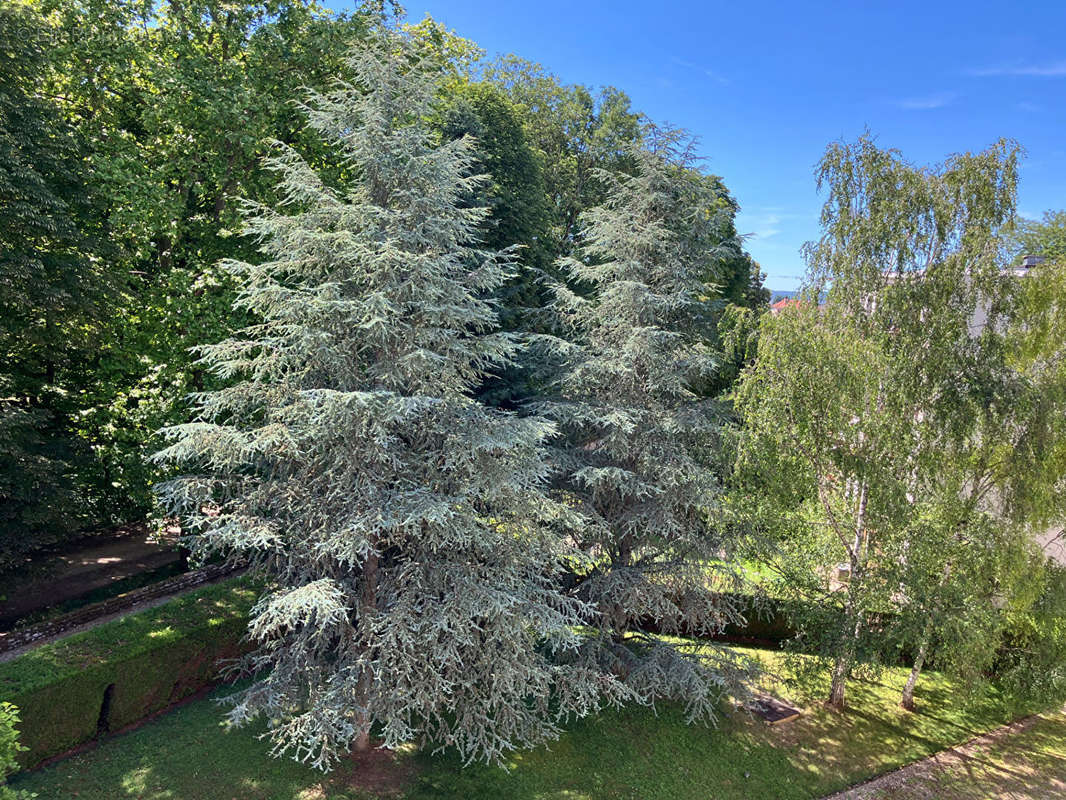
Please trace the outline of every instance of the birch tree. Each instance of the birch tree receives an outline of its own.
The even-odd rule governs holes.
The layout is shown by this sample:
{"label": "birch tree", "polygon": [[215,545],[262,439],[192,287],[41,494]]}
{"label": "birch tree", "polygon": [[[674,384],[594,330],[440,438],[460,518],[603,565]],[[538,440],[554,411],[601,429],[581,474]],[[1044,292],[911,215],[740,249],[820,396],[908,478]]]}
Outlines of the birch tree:
{"label": "birch tree", "polygon": [[[787,481],[785,518],[824,495],[827,480],[850,495],[856,529],[853,547],[844,546],[850,570],[839,589],[841,610],[829,703],[842,708],[846,678],[855,663],[890,658],[902,646],[914,665],[900,704],[912,709],[916,682],[931,653],[940,665],[978,674],[994,651],[1006,617],[1001,608],[1024,596],[1034,525],[1050,511],[1042,485],[1052,473],[1033,469],[1040,459],[1025,443],[1042,440],[1050,429],[1035,383],[1010,365],[1009,332],[1015,324],[1014,275],[1003,266],[1000,243],[1014,221],[1017,148],[1003,141],[980,153],[955,155],[941,165],[918,168],[864,136],[853,144],[831,144],[818,169],[819,186],[829,191],[822,215],[823,237],[808,247],[810,298],[825,296],[824,308],[795,315],[816,339],[828,331],[842,336],[839,342],[802,353],[804,332],[786,321],[771,321],[760,345],[759,364],[747,375],[743,405],[750,436],[789,446],[806,462],[807,486]],[[859,409],[847,382],[818,388],[800,376],[820,372],[805,360],[831,362],[848,354],[849,374],[857,376],[867,398]],[[838,441],[848,419],[866,445],[854,452]],[[780,459],[753,441],[746,452],[752,466]],[[835,528],[831,502],[811,520]],[[806,562],[804,570],[832,571],[830,558]],[[874,647],[856,662],[864,625]],[[866,604],[855,597],[875,586]],[[832,463],[830,473],[809,466]],[[782,362],[777,353],[800,353]]]}
{"label": "birch tree", "polygon": [[796,600],[799,647],[822,657],[831,670],[830,706],[844,707],[847,681],[859,665],[881,663],[883,648],[872,624],[887,605],[891,587],[877,555],[900,530],[906,501],[901,455],[909,450],[907,425],[901,425],[898,410],[887,403],[884,389],[892,374],[883,350],[860,334],[850,318],[830,308],[820,309],[811,297],[775,315],[763,315],[756,361],[742,376],[735,391],[735,405],[743,427],[734,479],[748,526],[754,531],[747,554],[769,573],[765,590]]}
{"label": "birch tree", "polygon": [[913,710],[915,688],[927,659],[975,682],[989,669],[1009,616],[1030,601],[1033,577],[1039,573],[1034,534],[1060,511],[1051,488],[1058,480],[1058,470],[1045,456],[1058,434],[1048,410],[1050,384],[1038,374],[1022,369],[1011,353],[1027,324],[1020,283],[1027,280],[1004,255],[1000,242],[1014,229],[1018,148],[1003,140],[981,152],[959,154],[931,167],[915,166],[864,137],[853,145],[830,147],[818,175],[829,195],[823,215],[824,237],[810,252],[814,275],[834,284],[834,297],[860,324],[866,337],[879,342],[892,368],[885,399],[908,426],[902,464],[906,502],[900,535],[890,537],[880,558],[895,569],[889,605],[901,644],[911,659],[912,670],[901,697],[901,706]]}
{"label": "birch tree", "polygon": [[355,81],[311,97],[304,107],[309,124],[342,163],[343,184],[329,184],[295,151],[277,143],[267,163],[279,179],[279,205],[246,204],[246,232],[261,242],[262,263],[225,262],[240,289],[238,306],[257,320],[234,337],[201,348],[201,363],[227,385],[195,396],[197,419],[164,431],[172,443],[157,458],[187,471],[159,491],[165,507],[182,518],[201,557],[219,553],[248,564],[268,587],[253,610],[248,632],[255,649],[241,664],[254,681],[234,697],[229,719],[236,724],[266,716],[275,750],[326,768],[349,748],[367,749],[372,731],[390,748],[414,739],[454,748],[466,759],[496,760],[509,748],[534,744],[554,735],[561,721],[628,694],[614,678],[555,658],[579,645],[573,626],[581,619],[579,603],[557,592],[561,539],[551,531],[569,512],[544,494],[543,441],[555,432],[548,420],[490,410],[470,397],[486,371],[507,363],[516,349],[512,335],[499,333],[491,295],[507,277],[510,253],[479,249],[474,234],[488,210],[464,204],[484,177],[471,174],[476,152],[472,140],[435,141],[426,123],[435,91],[432,68],[422,69],[407,38],[381,33],[349,60]]}

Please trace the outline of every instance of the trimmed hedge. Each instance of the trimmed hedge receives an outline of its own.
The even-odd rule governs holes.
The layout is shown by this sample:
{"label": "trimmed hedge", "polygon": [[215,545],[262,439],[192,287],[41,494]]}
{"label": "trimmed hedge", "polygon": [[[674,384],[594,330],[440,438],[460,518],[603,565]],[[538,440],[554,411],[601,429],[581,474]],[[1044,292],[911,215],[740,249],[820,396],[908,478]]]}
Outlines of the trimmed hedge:
{"label": "trimmed hedge", "polygon": [[[746,619],[743,625],[727,624],[721,634],[711,638],[722,641],[761,646],[779,646],[799,633],[792,620],[799,605],[791,601],[776,598],[756,597],[750,594],[736,593],[724,593],[721,597],[730,603]],[[654,619],[644,618],[639,623],[639,628],[648,633],[665,633]],[[671,635],[700,636],[695,632],[684,628],[681,632],[665,631]]]}
{"label": "trimmed hedge", "polygon": [[39,647],[0,665],[0,700],[11,702],[20,709],[19,741],[28,749],[19,755],[19,766],[27,769],[109,732],[119,730],[218,682],[218,660],[240,656],[248,614],[257,594],[244,578],[235,578],[182,596],[166,604],[118,619]]}
{"label": "trimmed hedge", "polygon": [[793,622],[798,604],[784,599],[769,597],[758,597],[748,594],[731,593],[730,596],[737,605],[737,609],[745,616],[746,625],[727,625],[721,638],[747,641],[780,644],[796,636],[798,632]]}

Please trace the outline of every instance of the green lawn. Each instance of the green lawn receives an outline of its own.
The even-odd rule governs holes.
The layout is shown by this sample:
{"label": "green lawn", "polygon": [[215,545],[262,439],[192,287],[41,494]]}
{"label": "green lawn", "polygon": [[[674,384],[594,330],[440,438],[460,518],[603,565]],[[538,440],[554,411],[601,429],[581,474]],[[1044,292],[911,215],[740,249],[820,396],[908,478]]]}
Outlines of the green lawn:
{"label": "green lawn", "polygon": [[1044,714],[1033,726],[1019,733],[1013,733],[957,759],[944,759],[940,763],[927,765],[897,782],[868,794],[869,800],[983,800],[987,798],[1011,798],[1015,800],[1031,800],[1066,797],[1066,712]]}
{"label": "green lawn", "polygon": [[[548,747],[513,755],[507,770],[479,765],[462,770],[452,758],[405,753],[394,759],[378,756],[363,764],[347,764],[326,778],[293,762],[269,758],[253,730],[227,731],[220,725],[220,708],[206,699],[195,702],[133,732],[109,740],[97,749],[16,780],[14,786],[37,792],[41,800],[125,800],[365,800],[382,797],[544,800],[586,800],[616,798],[687,800],[714,798],[815,798],[965,740],[1004,721],[1006,711],[990,695],[970,706],[957,701],[949,683],[931,674],[919,692],[919,713],[909,715],[896,706],[905,674],[898,670],[890,672],[883,683],[854,684],[850,711],[842,715],[824,710],[816,698],[790,693],[809,712],[796,721],[773,726],[731,712],[718,728],[685,725],[677,708],[628,709],[573,724],[562,739]],[[773,654],[760,654],[776,666]]]}

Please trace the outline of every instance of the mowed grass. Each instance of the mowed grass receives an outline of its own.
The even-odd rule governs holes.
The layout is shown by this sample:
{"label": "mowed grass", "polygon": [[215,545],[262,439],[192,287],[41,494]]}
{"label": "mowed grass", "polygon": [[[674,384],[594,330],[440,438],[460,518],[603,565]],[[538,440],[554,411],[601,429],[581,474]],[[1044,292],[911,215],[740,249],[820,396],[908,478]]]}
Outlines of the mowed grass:
{"label": "mowed grass", "polygon": [[[256,729],[226,730],[221,723],[221,709],[208,699],[196,701],[130,733],[106,741],[96,749],[14,780],[15,787],[37,792],[41,799],[120,800],[367,800],[401,797],[413,800],[437,798],[543,800],[763,798],[817,798],[968,739],[1006,721],[1009,712],[992,693],[967,703],[946,679],[930,673],[919,687],[917,713],[902,712],[897,703],[906,672],[892,669],[880,683],[853,683],[848,712],[834,714],[821,706],[822,685],[802,691],[771,687],[805,709],[802,718],[772,727],[739,711],[727,711],[718,727],[685,724],[682,710],[671,706],[613,711],[572,724],[562,738],[549,746],[513,754],[505,768],[480,765],[464,768],[452,757],[412,753],[344,765],[326,777],[288,759],[271,759]],[[757,652],[770,668],[781,669],[781,660],[773,653]]]}
{"label": "mowed grass", "polygon": [[932,764],[899,782],[869,794],[869,800],[984,800],[988,798],[1011,798],[1021,800],[1066,797],[1066,712],[1043,714],[1031,727],[976,749],[957,759],[943,759],[942,763]]}

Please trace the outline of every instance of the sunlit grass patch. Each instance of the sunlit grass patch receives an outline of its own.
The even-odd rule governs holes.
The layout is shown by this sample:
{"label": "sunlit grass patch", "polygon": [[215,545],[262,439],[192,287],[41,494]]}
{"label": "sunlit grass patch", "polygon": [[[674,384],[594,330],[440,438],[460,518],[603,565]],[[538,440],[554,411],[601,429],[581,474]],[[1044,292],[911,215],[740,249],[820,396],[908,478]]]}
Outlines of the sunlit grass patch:
{"label": "sunlit grass patch", "polygon": [[[672,705],[611,711],[572,724],[559,740],[547,746],[513,753],[505,768],[478,765],[463,769],[454,757],[419,754],[407,747],[391,761],[368,766],[352,761],[326,777],[292,761],[270,759],[256,729],[227,730],[220,725],[221,709],[209,700],[196,701],[132,733],[107,741],[98,749],[18,780],[16,786],[37,791],[42,798],[76,797],[83,800],[378,800],[401,797],[411,800],[497,800],[502,797],[517,800],[704,800],[708,798],[815,798],[972,738],[1007,720],[1007,707],[991,692],[962,703],[959,688],[941,675],[930,673],[919,688],[917,714],[897,707],[906,672],[890,668],[878,682],[853,682],[848,711],[836,713],[822,706],[822,685],[790,682],[783,654],[766,650],[738,649],[769,668],[762,688],[799,705],[805,713],[794,721],[772,727],[727,705],[717,726],[685,725],[683,710]],[[1048,730],[1047,763],[1056,765],[1065,731]]]}

